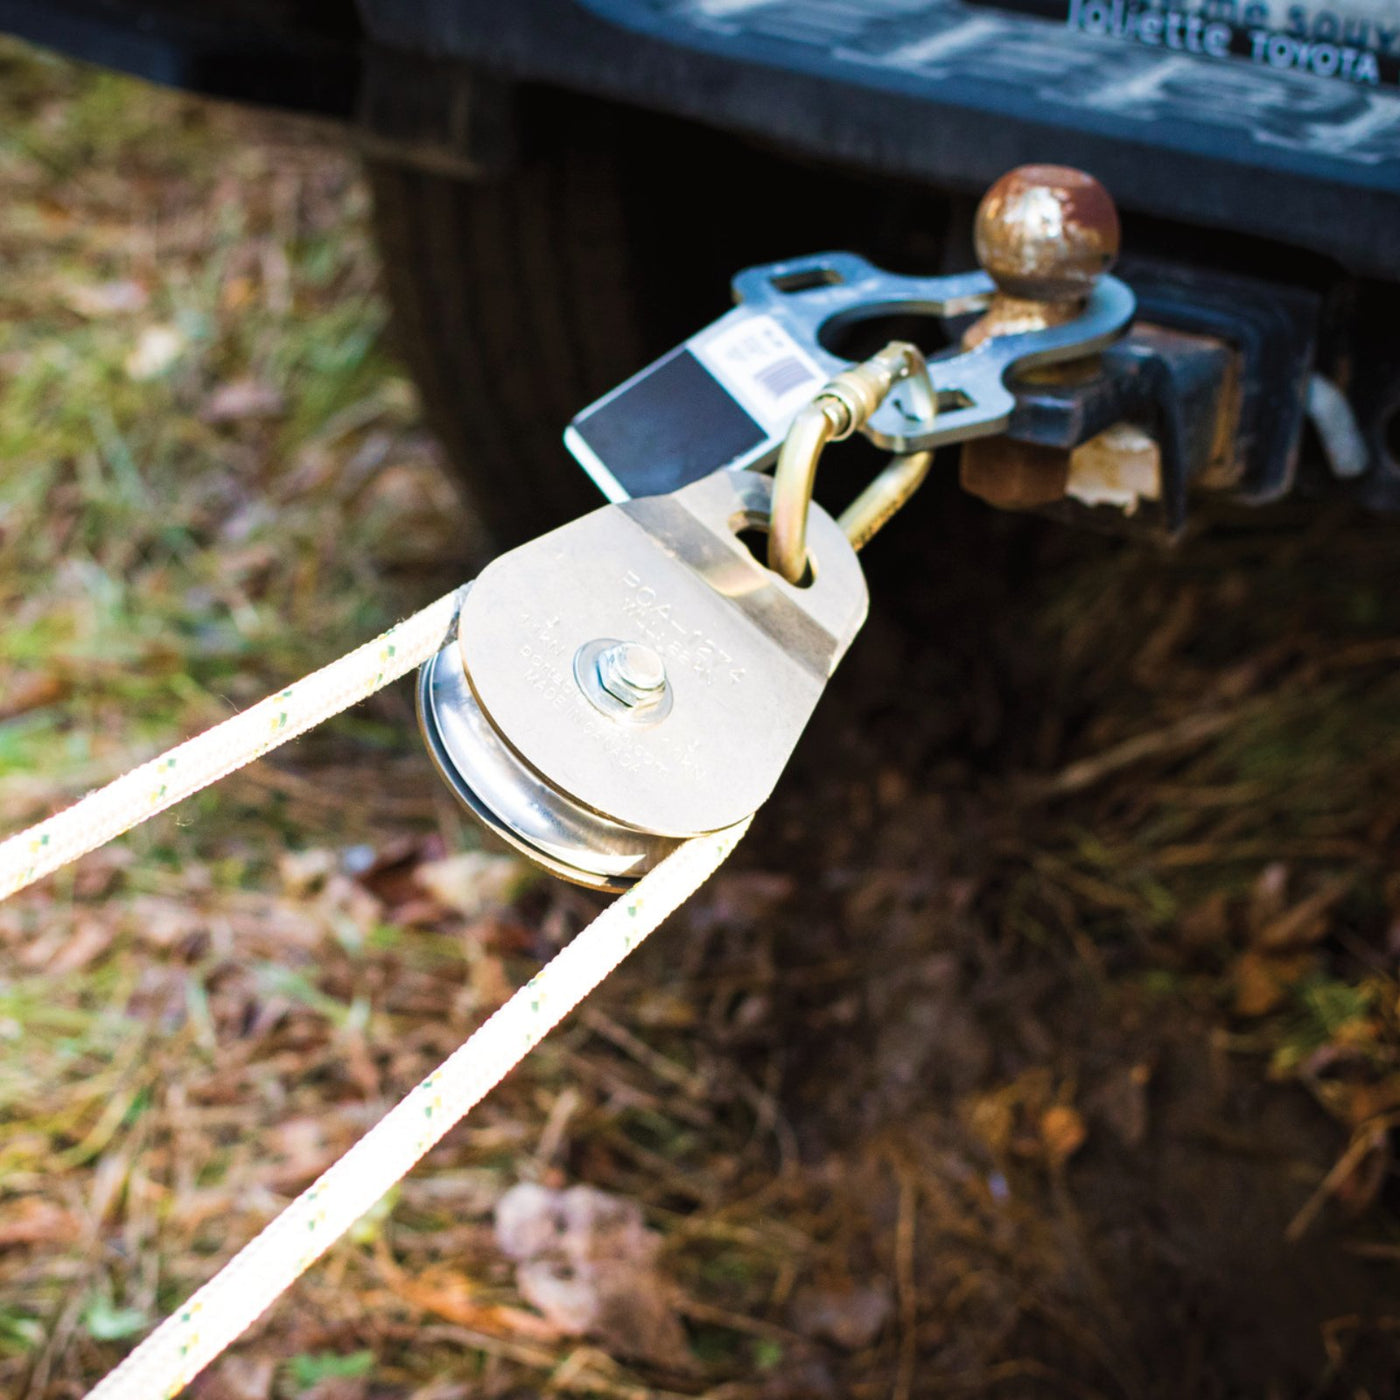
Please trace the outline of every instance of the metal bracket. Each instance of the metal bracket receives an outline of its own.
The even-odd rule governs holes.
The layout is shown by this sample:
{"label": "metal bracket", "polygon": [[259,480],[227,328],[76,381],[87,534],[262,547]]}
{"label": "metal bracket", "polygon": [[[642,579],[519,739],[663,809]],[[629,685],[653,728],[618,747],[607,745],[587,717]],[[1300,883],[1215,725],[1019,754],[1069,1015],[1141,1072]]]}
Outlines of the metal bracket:
{"label": "metal bracket", "polygon": [[[849,252],[828,252],[747,269],[734,278],[735,308],[578,415],[564,434],[568,448],[611,501],[667,492],[720,468],[763,467],[775,457],[793,417],[828,380],[854,363],[826,348],[834,332],[872,318],[897,314],[952,321],[983,311],[997,290],[992,278],[983,272],[924,278],[892,274]],[[1107,274],[1099,279],[1078,317],[1051,328],[986,340],[974,350],[930,355],[929,370],[941,411],[930,426],[908,399],[908,387],[896,388],[861,431],[877,446],[901,454],[1005,431],[1017,400],[1004,381],[1011,370],[1079,358],[1106,346],[1120,334],[1135,314],[1135,296],[1125,284]]]}

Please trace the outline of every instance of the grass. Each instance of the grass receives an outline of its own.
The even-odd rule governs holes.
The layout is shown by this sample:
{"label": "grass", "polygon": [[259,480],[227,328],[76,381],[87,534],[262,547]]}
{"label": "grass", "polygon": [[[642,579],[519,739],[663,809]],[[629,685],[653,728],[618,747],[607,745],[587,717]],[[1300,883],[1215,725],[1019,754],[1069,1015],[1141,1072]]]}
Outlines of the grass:
{"label": "grass", "polygon": [[[408,385],[385,355],[364,191],[352,159],[288,126],[262,125],[251,143],[239,116],[8,45],[1,55],[6,122],[0,165],[7,210],[0,239],[9,276],[0,349],[0,527],[4,565],[0,577],[0,809],[11,827],[54,807],[375,632],[447,576],[457,512]],[[285,1021],[329,1042],[388,1032],[391,1017],[351,984],[327,993],[314,951],[323,936],[337,949],[382,934],[378,913],[283,894],[277,860],[297,845],[380,836],[315,771],[347,747],[393,766],[413,745],[405,698],[399,694],[300,745],[297,779],[266,765],[5,908],[0,1003],[3,1235],[44,1245],[35,1259],[4,1258],[1,1391],[29,1395],[72,1393],[180,1297],[276,1195],[238,1207],[257,1175],[244,1128],[307,1094],[300,1072],[227,1063],[229,1017],[276,1006],[263,1031],[278,1041]],[[190,1128],[213,1108],[187,1104],[191,1087],[229,1074],[251,1097],[219,1127]],[[167,1260],[185,1202],[213,1196],[224,1205],[196,1211],[184,1260]],[[439,831],[435,802],[417,800],[419,832]],[[305,1391],[319,1378],[308,1360],[291,1377]],[[203,1148],[177,1152],[192,1130]]]}

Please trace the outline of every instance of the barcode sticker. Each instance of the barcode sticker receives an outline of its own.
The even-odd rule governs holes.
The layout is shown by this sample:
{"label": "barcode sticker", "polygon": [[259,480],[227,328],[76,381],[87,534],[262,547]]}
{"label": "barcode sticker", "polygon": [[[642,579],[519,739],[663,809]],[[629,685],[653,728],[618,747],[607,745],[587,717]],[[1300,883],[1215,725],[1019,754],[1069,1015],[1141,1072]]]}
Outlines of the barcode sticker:
{"label": "barcode sticker", "polygon": [[829,377],[795,339],[773,318],[766,314],[732,314],[690,341],[689,348],[731,395],[770,433],[782,434],[796,413]]}

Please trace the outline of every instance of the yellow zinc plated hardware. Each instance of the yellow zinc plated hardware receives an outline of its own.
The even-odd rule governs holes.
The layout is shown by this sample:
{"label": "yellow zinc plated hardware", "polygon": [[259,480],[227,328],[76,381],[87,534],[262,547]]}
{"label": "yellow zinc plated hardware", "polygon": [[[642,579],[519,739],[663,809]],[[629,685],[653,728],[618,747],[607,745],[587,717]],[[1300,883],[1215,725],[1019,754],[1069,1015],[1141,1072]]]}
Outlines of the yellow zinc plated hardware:
{"label": "yellow zinc plated hardware", "polygon": [[[780,450],[774,476],[773,505],[768,544],[768,566],[794,585],[803,579],[808,567],[807,522],[818,463],[827,443],[845,439],[869,421],[898,382],[907,379],[911,387],[909,408],[922,427],[930,427],[937,414],[937,400],[922,353],[912,344],[897,341],[827,382],[810,404],[796,415]],[[931,450],[894,457],[888,466],[838,520],[855,549],[859,550],[906,501],[925,477],[932,460]]]}

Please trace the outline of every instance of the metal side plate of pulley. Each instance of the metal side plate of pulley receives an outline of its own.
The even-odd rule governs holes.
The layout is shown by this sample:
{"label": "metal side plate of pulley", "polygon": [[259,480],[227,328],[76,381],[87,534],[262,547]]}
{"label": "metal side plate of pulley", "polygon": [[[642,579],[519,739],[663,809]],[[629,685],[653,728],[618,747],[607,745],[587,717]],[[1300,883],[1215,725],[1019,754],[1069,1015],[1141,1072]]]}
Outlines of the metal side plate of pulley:
{"label": "metal side plate of pulley", "polygon": [[432,756],[459,798],[499,835],[559,875],[596,888],[623,889],[686,838],[722,829],[752,814],[771,792],[833,670],[866,617],[867,592],[855,553],[837,522],[815,505],[809,523],[810,578],[791,586],[754,557],[738,531],[767,524],[773,483],[755,473],[720,471],[673,494],[606,506],[492,561],[465,595],[455,639],[421,670],[419,717]]}

